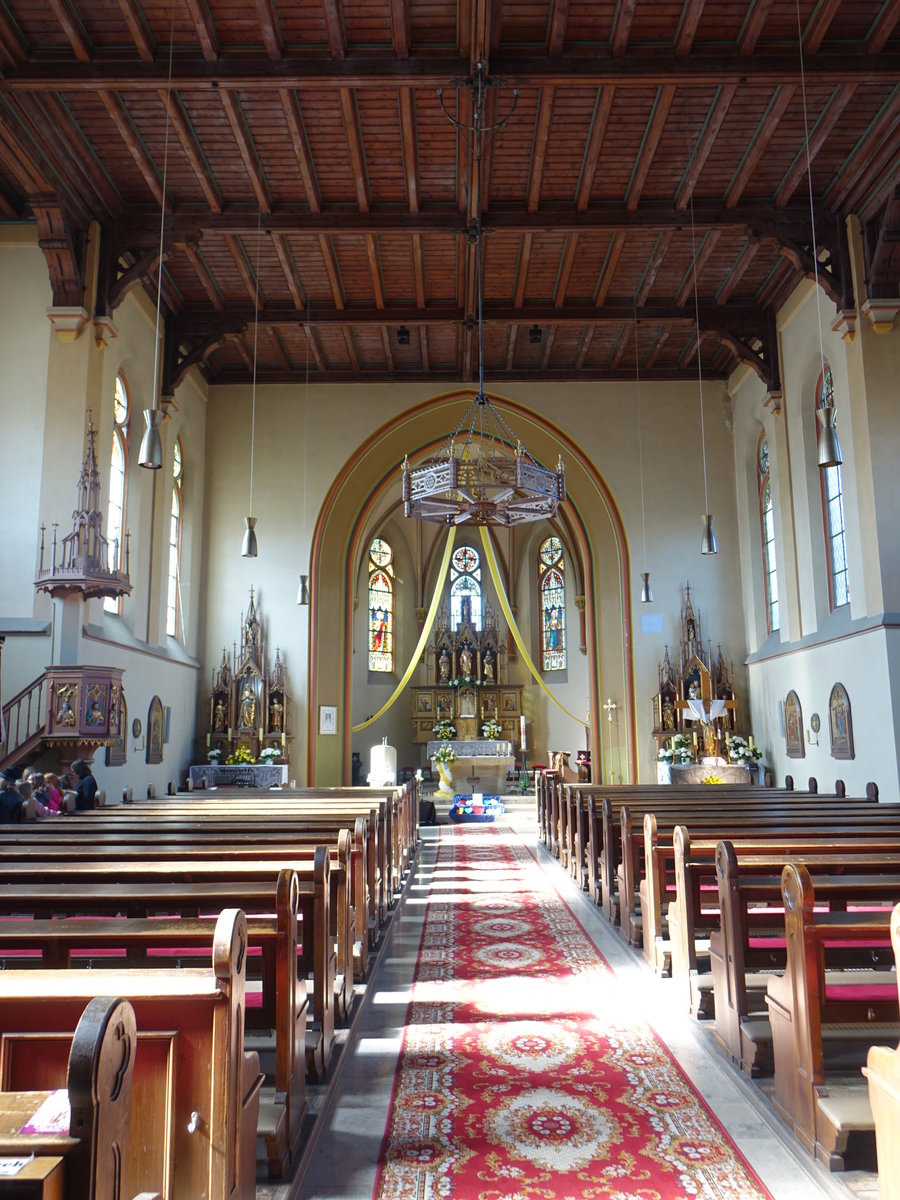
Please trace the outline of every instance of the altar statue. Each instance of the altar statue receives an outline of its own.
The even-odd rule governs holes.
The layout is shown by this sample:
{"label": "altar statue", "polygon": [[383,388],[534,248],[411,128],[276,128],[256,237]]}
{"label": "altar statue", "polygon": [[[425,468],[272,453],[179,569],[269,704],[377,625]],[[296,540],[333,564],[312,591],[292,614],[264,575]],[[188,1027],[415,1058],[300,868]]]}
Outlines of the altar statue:
{"label": "altar statue", "polygon": [[674,706],[670,698],[667,697],[663,706],[663,730],[672,730],[675,726],[675,713]]}
{"label": "altar statue", "polygon": [[240,728],[256,728],[256,697],[248,684],[244,689],[242,694],[240,712]]}
{"label": "altar statue", "polygon": [[485,655],[483,662],[484,677],[485,681],[494,682],[494,657],[492,652],[489,648]]}
{"label": "altar statue", "polygon": [[220,733],[225,731],[226,725],[226,712],[224,704],[221,699],[217,701],[214,712],[214,732]]}
{"label": "altar statue", "polygon": [[445,647],[441,653],[439,660],[439,681],[444,682],[449,680],[450,661],[448,652]]}
{"label": "altar statue", "polygon": [[464,645],[460,652],[460,673],[464,676],[471,676],[473,672],[473,658],[471,648]]}
{"label": "altar statue", "polygon": [[284,709],[282,705],[276,697],[270,706],[271,730],[276,733],[282,732],[283,716]]}

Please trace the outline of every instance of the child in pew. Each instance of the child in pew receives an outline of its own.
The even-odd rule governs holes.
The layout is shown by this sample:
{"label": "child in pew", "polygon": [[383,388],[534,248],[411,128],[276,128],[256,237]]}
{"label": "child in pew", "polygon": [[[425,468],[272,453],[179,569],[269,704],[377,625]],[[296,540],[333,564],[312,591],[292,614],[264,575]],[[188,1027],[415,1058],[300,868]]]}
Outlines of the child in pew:
{"label": "child in pew", "polygon": [[52,813],[63,813],[65,805],[64,798],[60,783],[59,777],[54,773],[48,772],[44,774],[44,782],[47,795],[47,805]]}
{"label": "child in pew", "polygon": [[24,819],[25,802],[15,786],[16,781],[21,773],[19,768],[9,767],[0,772],[0,823],[16,823]]}
{"label": "child in pew", "polygon": [[34,801],[35,814],[38,819],[52,818],[60,815],[59,806],[52,808],[50,792],[44,775],[40,773],[33,773],[31,777],[32,791],[32,797]]}

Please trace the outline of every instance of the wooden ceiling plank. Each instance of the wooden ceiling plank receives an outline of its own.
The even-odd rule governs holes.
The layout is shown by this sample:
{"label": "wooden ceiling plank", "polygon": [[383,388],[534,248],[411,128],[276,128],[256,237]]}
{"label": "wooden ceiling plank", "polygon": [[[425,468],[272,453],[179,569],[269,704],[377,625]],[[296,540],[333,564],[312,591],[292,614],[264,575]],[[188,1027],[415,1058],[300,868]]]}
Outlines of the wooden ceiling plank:
{"label": "wooden ceiling plank", "polygon": [[160,91],[159,96],[164,107],[168,104],[170,121],[178,139],[196,177],[211,212],[218,214],[222,212],[222,205],[215,180],[205,161],[199,145],[190,127],[179,98],[176,94],[169,94],[165,91]]}
{"label": "wooden ceiling plank", "polygon": [[779,186],[775,196],[775,207],[784,207],[794,194],[801,182],[808,177],[808,164],[814,160],[852,98],[856,90],[855,85],[850,84],[837,88],[810,133],[808,157],[805,144],[801,148],[794,162]]}
{"label": "wooden ceiling plank", "polygon": [[126,23],[141,60],[147,62],[153,62],[155,58],[155,49],[153,41],[141,10],[134,0],[116,0]]}
{"label": "wooden ceiling plank", "polygon": [[733,294],[740,280],[759,250],[761,243],[759,239],[749,238],[746,244],[716,294],[716,302],[721,305],[725,305]]}
{"label": "wooden ceiling plank", "polygon": [[348,88],[341,88],[339,93],[341,110],[346,137],[358,208],[362,212],[368,212],[371,208],[365,163],[365,158],[357,108],[352,90]]}
{"label": "wooden ceiling plank", "polygon": [[311,352],[318,371],[324,374],[327,370],[327,365],[321,350],[315,328],[309,324],[305,324],[304,331],[306,336],[308,349]]}
{"label": "wooden ceiling plank", "polygon": [[95,190],[101,198],[102,203],[111,214],[122,212],[122,198],[98,162],[92,146],[72,119],[68,109],[56,92],[46,94],[43,98],[43,106],[49,117],[48,124],[69,149],[73,161],[77,162],[87,174]]}
{"label": "wooden ceiling plank", "polygon": [[393,372],[395,368],[394,363],[393,351],[391,346],[390,335],[388,330],[385,326],[381,326],[381,335],[385,356],[386,366],[389,371]]}
{"label": "wooden ceiling plank", "polygon": [[610,36],[610,52],[614,58],[622,58],[626,52],[636,5],[636,0],[618,0],[616,11]]}
{"label": "wooden ceiling plank", "polygon": [[353,333],[352,327],[344,326],[342,330],[344,340],[350,360],[352,369],[355,374],[359,374],[361,370],[360,358]]}
{"label": "wooden ceiling plank", "polygon": [[644,306],[668,251],[674,236],[674,231],[668,230],[658,236],[657,242],[650,260],[648,264],[636,298],[636,303],[639,308]]}
{"label": "wooden ceiling plank", "polygon": [[713,230],[706,233],[697,252],[696,257],[686,273],[675,299],[676,306],[684,306],[693,292],[694,277],[700,277],[721,236],[721,230]]}
{"label": "wooden ceiling plank", "polygon": [[514,298],[514,307],[519,310],[524,303],[527,282],[527,278],[533,242],[533,235],[529,233],[524,235],[521,241],[518,260]]}
{"label": "wooden ceiling plank", "polygon": [[900,159],[891,150],[890,146],[886,146],[860,178],[858,184],[848,196],[848,203],[852,206],[851,210],[858,213],[861,221],[868,222],[877,214],[893,192],[900,169]]}
{"label": "wooden ceiling plank", "polygon": [[256,11],[263,38],[264,47],[269,58],[274,61],[280,60],[283,52],[282,39],[277,17],[271,0],[255,0]]}
{"label": "wooden ceiling plank", "polygon": [[123,201],[98,165],[90,147],[84,140],[55,93],[50,93],[43,97],[21,95],[10,99],[10,103],[18,118],[46,160],[57,172],[88,212],[96,215],[109,217],[121,212]]}
{"label": "wooden ceiling plank", "polygon": [[600,308],[604,305],[615,271],[618,261],[625,243],[625,234],[621,232],[616,232],[611,237],[606,256],[599,278],[594,300],[595,307]]}
{"label": "wooden ceiling plank", "polygon": [[[240,238],[233,235],[226,235],[225,241],[251,301],[255,305],[257,301],[257,282],[246,252]],[[258,302],[260,306],[264,305],[265,301],[260,288]]]}
{"label": "wooden ceiling plank", "polygon": [[414,104],[413,89],[400,87],[398,91],[400,125],[404,172],[409,212],[414,215],[419,212],[419,195]]}
{"label": "wooden ceiling plank", "polygon": [[378,245],[374,236],[369,234],[365,236],[366,253],[372,282],[376,308],[385,309],[385,299]]}
{"label": "wooden ceiling plank", "polygon": [[542,357],[541,366],[541,370],[548,370],[556,335],[556,326],[550,326],[548,330],[547,336]]}
{"label": "wooden ceiling plank", "polygon": [[552,0],[549,21],[549,26],[547,42],[547,53],[552,58],[560,57],[564,49],[567,30],[569,0]]}
{"label": "wooden ceiling plank", "polygon": [[4,8],[0,7],[0,51],[2,55],[0,63],[4,57],[7,61],[4,65],[16,66],[28,56],[28,46],[18,27],[12,21]]}
{"label": "wooden ceiling plank", "polygon": [[741,162],[725,194],[725,208],[732,208],[737,205],[755,170],[766,150],[781,120],[793,99],[797,89],[795,85],[787,85],[776,89],[764,115],[751,139]]}
{"label": "wooden ceiling plank", "polygon": [[216,62],[218,57],[218,38],[210,15],[205,0],[184,0],[191,19],[204,60],[211,63]]}
{"label": "wooden ceiling plank", "polygon": [[408,0],[390,0],[390,10],[392,37],[394,52],[397,58],[404,59],[409,58],[410,48]]}
{"label": "wooden ceiling plank", "polygon": [[426,294],[424,260],[424,249],[422,235],[414,232],[411,236],[411,250],[413,266],[413,275],[415,291],[415,300],[417,308],[426,308]]}
{"label": "wooden ceiling plank", "polygon": [[620,366],[631,338],[632,326],[626,323],[621,325],[618,335],[615,347],[609,361],[609,365],[610,369],[615,370]]}
{"label": "wooden ceiling plank", "polygon": [[175,243],[184,253],[190,263],[215,310],[220,311],[224,310],[224,302],[221,294],[196,244],[192,242]]}
{"label": "wooden ceiling plank", "polygon": [[880,54],[883,50],[887,41],[900,21],[900,0],[887,0],[880,11],[869,32],[866,42],[866,52],[871,55]]}
{"label": "wooden ceiling plank", "polygon": [[675,94],[675,87],[667,85],[658,88],[653,107],[639,152],[635,161],[631,179],[626,194],[626,208],[630,211],[635,211],[638,206],[643,188],[662,135]]}
{"label": "wooden ceiling plank", "polygon": [[541,92],[536,119],[527,197],[527,210],[535,213],[539,206],[541,185],[543,177],[555,92],[555,88],[542,88]]}
{"label": "wooden ceiling plank", "polygon": [[665,326],[660,326],[652,346],[642,365],[645,370],[651,370],[655,365],[671,333],[671,327]]}
{"label": "wooden ceiling plank", "polygon": [[247,370],[252,373],[253,367],[253,363],[251,355],[246,343],[243,333],[230,333],[226,335],[225,340],[235,348],[239,354]]}
{"label": "wooden ceiling plank", "polygon": [[283,235],[276,234],[272,236],[272,241],[295,307],[298,311],[302,311],[305,305],[293,260],[286,239]]}
{"label": "wooden ceiling plank", "polygon": [[324,266],[329,279],[335,306],[339,310],[344,310],[345,302],[339,272],[331,240],[326,235],[320,235],[318,240]]}
{"label": "wooden ceiling plank", "polygon": [[423,371],[427,373],[430,369],[429,353],[428,330],[427,326],[419,324],[418,329],[421,361]]}
{"label": "wooden ceiling plank", "polygon": [[713,101],[702,130],[676,195],[675,202],[677,209],[683,210],[687,207],[737,90],[737,84],[731,84],[719,88]]}
{"label": "wooden ceiling plank", "polygon": [[842,208],[851,192],[856,186],[862,174],[866,172],[879,148],[885,145],[900,120],[900,87],[898,85],[885,103],[851,153],[836,173],[834,180],[826,190],[823,199],[826,206],[833,210]]}
{"label": "wooden ceiling plank", "polygon": [[304,126],[299,101],[295,91],[288,89],[280,89],[279,95],[291,140],[310,210],[314,214],[321,212],[321,199],[316,179],[312,156]]}
{"label": "wooden ceiling plank", "polygon": [[101,92],[98,97],[106,110],[144,179],[158,207],[164,206],[166,212],[171,212],[171,207],[168,197],[164,197],[161,181],[157,174],[155,167],[144,150],[135,130],[130,114],[117,93]]}
{"label": "wooden ceiling plank", "polygon": [[341,6],[338,0],[322,0],[327,29],[327,33],[331,54],[334,59],[343,60],[346,56],[346,39],[343,24]]}
{"label": "wooden ceiling plank", "polygon": [[57,20],[71,46],[76,58],[82,63],[90,63],[92,56],[92,49],[90,43],[78,18],[65,0],[47,0],[48,6]]}
{"label": "wooden ceiling plank", "polygon": [[749,57],[753,55],[774,0],[751,0],[738,40],[738,51],[742,57]]}
{"label": "wooden ceiling plank", "polygon": [[53,187],[43,170],[33,159],[18,136],[10,128],[0,107],[0,162],[4,163],[11,179],[16,181],[22,192],[28,195],[52,193]]}
{"label": "wooden ceiling plank", "polygon": [[294,365],[291,360],[283,341],[281,334],[278,330],[271,331],[271,341],[274,347],[276,355],[283,370],[287,373],[292,373],[294,370]]}
{"label": "wooden ceiling plank", "polygon": [[702,331],[699,333],[695,331],[690,335],[687,343],[678,358],[678,365],[680,369],[686,370],[689,365],[701,348],[703,337]]}
{"label": "wooden ceiling plank", "polygon": [[598,90],[575,197],[576,212],[582,213],[587,210],[603,144],[608,126],[615,90],[612,86]]}
{"label": "wooden ceiling plank", "polygon": [[219,96],[246,172],[261,211],[267,214],[271,212],[271,205],[264,176],[242,113],[236,95],[228,90],[219,90]]}
{"label": "wooden ceiling plank", "polygon": [[572,268],[574,264],[578,240],[578,234],[567,235],[566,242],[563,253],[554,296],[554,307],[560,308],[564,305],[565,297]]}
{"label": "wooden ceiling plank", "polygon": [[691,51],[701,15],[703,11],[705,0],[685,0],[676,36],[675,47],[675,53],[677,58],[687,57]]}
{"label": "wooden ceiling plank", "polygon": [[817,53],[840,6],[842,0],[819,0],[803,33],[802,44],[804,52],[813,55]]}
{"label": "wooden ceiling plank", "polygon": [[590,325],[584,329],[575,359],[575,368],[578,372],[582,370],[595,332],[596,326]]}

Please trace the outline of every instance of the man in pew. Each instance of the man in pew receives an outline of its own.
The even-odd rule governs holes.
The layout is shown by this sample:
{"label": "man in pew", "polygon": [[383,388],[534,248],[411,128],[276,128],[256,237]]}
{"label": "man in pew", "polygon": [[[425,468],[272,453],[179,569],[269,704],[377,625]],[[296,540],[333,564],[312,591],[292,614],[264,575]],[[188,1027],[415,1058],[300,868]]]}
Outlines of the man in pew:
{"label": "man in pew", "polygon": [[98,786],[87,762],[82,759],[76,759],[72,764],[72,771],[77,778],[75,805],[77,811],[93,810]]}
{"label": "man in pew", "polygon": [[24,800],[15,787],[15,783],[20,773],[17,768],[5,768],[0,774],[0,823],[10,824],[20,822],[24,816]]}

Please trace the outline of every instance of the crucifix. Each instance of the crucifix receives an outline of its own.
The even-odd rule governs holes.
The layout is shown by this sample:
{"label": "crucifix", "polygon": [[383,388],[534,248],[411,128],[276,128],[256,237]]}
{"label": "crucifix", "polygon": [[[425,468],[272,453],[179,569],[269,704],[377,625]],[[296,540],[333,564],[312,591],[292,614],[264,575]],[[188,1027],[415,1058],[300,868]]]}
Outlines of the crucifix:
{"label": "crucifix", "polygon": [[[607,713],[607,720],[610,727],[608,737],[610,755],[612,755],[612,729],[613,713],[617,711],[618,705],[609,697],[606,702],[602,705],[603,710]],[[610,782],[615,784],[615,770],[610,770]]]}

